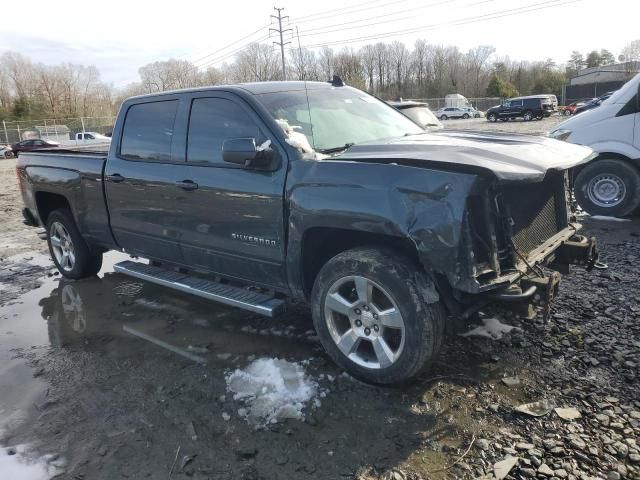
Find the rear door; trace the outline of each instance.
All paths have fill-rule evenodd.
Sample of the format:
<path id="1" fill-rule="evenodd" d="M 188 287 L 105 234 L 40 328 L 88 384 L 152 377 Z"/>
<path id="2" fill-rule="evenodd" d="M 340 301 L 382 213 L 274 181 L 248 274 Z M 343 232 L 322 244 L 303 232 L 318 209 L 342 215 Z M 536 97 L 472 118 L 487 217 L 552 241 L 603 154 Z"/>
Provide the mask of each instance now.
<path id="1" fill-rule="evenodd" d="M 267 286 L 287 288 L 284 264 L 284 236 L 283 195 L 286 170 L 286 156 L 275 138 L 248 104 L 234 95 L 220 92 L 205 94 L 193 94 L 190 99 L 186 152 L 190 180 L 197 184 L 197 188 L 188 193 L 188 205 L 183 218 L 185 233 L 183 247 L 186 262 L 194 268 Z M 258 146 L 270 139 L 271 146 L 280 160 L 280 166 L 273 171 L 254 169 L 223 162 L 222 149 L 224 141 L 235 138 L 254 138 Z"/>
<path id="2" fill-rule="evenodd" d="M 523 112 L 523 102 L 522 98 L 517 100 L 511 100 L 510 105 L 509 112 L 508 116 L 512 118 L 522 116 Z"/>
<path id="3" fill-rule="evenodd" d="M 163 96 L 155 99 L 129 105 L 125 114 L 120 141 L 115 153 L 110 153 L 105 170 L 105 191 L 110 217 L 111 228 L 118 244 L 127 251 L 148 258 L 181 264 L 184 260 L 181 247 L 183 233 L 181 229 L 183 200 L 185 192 L 177 183 L 187 175 L 187 168 L 183 154 L 178 153 L 184 144 L 179 139 L 185 128 L 176 122 L 181 100 L 179 96 Z"/>

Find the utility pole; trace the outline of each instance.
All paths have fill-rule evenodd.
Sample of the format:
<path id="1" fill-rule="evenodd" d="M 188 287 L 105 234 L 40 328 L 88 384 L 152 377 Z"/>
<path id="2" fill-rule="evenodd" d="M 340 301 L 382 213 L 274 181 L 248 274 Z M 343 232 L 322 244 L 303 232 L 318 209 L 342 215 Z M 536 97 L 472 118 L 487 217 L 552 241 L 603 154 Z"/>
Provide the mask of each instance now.
<path id="1" fill-rule="evenodd" d="M 283 80 L 286 80 L 286 68 L 284 48 L 285 45 L 290 44 L 290 42 L 284 42 L 283 34 L 288 31 L 292 31 L 292 29 L 283 29 L 282 25 L 282 21 L 288 19 L 288 16 L 282 16 L 282 12 L 285 8 L 281 8 L 273 7 L 277 11 L 277 15 L 271 15 L 271 19 L 272 18 L 278 21 L 278 29 L 270 28 L 269 31 L 273 31 L 279 34 L 280 41 L 278 42 L 274 41 L 273 44 L 280 46 L 281 53 L 282 69 Z"/>

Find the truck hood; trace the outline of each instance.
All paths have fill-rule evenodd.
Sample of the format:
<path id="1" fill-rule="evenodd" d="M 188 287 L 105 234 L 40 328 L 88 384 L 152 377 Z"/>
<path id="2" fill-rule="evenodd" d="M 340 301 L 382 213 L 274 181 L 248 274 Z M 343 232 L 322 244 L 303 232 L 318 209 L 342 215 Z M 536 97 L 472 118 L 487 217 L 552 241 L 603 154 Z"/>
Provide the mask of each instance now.
<path id="1" fill-rule="evenodd" d="M 593 158 L 594 154 L 590 148 L 542 137 L 512 134 L 503 134 L 467 131 L 442 131 L 369 142 L 358 144 L 329 160 L 395 163 L 406 165 L 465 171 L 492 175 L 500 181 L 541 181 L 548 170 L 564 170 L 586 162 Z"/>

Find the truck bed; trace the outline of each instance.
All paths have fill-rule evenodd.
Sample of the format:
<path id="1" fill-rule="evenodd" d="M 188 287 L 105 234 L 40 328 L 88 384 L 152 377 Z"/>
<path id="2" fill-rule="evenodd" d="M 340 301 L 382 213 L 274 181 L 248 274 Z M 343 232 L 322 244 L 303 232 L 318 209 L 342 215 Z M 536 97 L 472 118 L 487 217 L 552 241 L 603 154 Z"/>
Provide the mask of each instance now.
<path id="1" fill-rule="evenodd" d="M 110 245 L 114 243 L 109 227 L 108 214 L 104 197 L 103 174 L 108 152 L 97 150 L 84 148 L 46 149 L 30 152 L 24 152 L 19 155 L 17 165 L 21 181 L 25 206 L 40 224 L 45 223 L 40 220 L 41 208 L 48 208 L 51 203 L 46 197 L 60 195 L 67 199 L 71 210 L 81 233 L 97 245 Z"/>

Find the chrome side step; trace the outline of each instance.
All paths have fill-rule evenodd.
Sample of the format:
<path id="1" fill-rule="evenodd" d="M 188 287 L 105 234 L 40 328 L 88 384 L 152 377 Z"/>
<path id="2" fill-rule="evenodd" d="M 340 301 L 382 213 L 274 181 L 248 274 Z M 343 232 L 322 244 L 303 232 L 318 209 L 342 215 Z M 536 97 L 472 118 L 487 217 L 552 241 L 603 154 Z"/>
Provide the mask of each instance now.
<path id="1" fill-rule="evenodd" d="M 276 316 L 284 307 L 284 301 L 262 293 L 250 291 L 239 287 L 223 284 L 151 265 L 130 261 L 124 261 L 114 265 L 114 271 L 153 283 L 235 307 L 247 310 L 270 317 Z"/>

